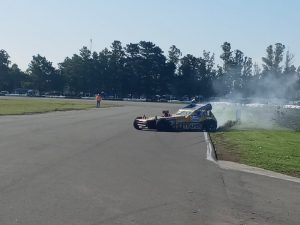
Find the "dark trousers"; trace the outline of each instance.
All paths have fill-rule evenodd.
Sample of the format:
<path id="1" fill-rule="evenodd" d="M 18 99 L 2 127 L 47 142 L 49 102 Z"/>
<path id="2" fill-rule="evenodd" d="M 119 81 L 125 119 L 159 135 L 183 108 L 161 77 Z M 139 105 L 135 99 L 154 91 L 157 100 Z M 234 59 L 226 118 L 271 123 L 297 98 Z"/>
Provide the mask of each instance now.
<path id="1" fill-rule="evenodd" d="M 100 101 L 97 101 L 97 103 L 96 107 L 99 108 L 100 108 Z"/>

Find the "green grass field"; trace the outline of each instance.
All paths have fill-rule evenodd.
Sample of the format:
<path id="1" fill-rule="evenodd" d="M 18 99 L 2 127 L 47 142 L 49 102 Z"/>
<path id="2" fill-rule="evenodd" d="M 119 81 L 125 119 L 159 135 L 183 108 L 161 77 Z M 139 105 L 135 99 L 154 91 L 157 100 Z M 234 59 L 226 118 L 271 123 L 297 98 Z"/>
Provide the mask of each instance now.
<path id="1" fill-rule="evenodd" d="M 95 108 L 95 102 L 91 101 L 80 100 L 46 99 L 38 99 L 22 98 L 17 99 L 0 99 L 0 115 L 18 115 L 38 113 L 44 113 L 54 111 L 80 110 L 85 109 Z M 110 105 L 102 102 L 101 107 L 104 108 L 109 107 L 113 105 Z"/>
<path id="2" fill-rule="evenodd" d="M 294 176 L 300 177 L 300 132 L 283 130 L 232 130 L 225 132 L 218 132 L 210 134 L 217 153 L 218 159 L 239 162 L 245 164 L 262 168 Z"/>

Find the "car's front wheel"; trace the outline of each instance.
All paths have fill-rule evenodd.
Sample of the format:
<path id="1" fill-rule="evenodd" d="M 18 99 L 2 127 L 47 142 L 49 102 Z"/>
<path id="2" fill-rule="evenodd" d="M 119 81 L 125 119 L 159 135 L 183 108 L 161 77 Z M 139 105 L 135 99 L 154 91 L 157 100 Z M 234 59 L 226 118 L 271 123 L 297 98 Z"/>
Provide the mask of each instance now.
<path id="1" fill-rule="evenodd" d="M 133 123 L 134 128 L 138 130 L 141 130 L 141 128 L 138 123 L 138 119 L 135 119 Z"/>

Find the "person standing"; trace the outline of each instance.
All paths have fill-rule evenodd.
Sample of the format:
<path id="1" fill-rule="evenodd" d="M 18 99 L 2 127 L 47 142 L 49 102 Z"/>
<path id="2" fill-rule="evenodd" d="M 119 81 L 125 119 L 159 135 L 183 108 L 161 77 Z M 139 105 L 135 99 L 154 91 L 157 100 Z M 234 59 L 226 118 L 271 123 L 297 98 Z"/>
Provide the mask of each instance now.
<path id="1" fill-rule="evenodd" d="M 100 94 L 97 94 L 96 97 L 96 107 L 99 108 L 100 108 L 100 105 L 102 98 Z"/>

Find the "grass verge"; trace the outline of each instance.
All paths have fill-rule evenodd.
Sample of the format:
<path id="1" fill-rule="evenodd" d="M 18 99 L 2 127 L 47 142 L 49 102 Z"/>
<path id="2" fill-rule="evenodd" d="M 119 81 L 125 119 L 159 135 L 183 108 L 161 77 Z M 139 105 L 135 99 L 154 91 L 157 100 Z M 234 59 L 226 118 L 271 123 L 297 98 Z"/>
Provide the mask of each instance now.
<path id="1" fill-rule="evenodd" d="M 217 132 L 211 134 L 212 141 L 215 147 L 218 159 L 237 162 L 257 167 L 298 177 L 300 177 L 300 132 L 281 130 L 276 131 L 272 130 L 247 130 L 243 131 L 233 130 L 223 132 Z"/>
<path id="2" fill-rule="evenodd" d="M 90 101 L 70 100 L 43 99 L 31 99 L 26 98 L 22 99 L 0 99 L 0 115 L 21 115 L 26 114 L 43 113 L 55 111 L 80 110 L 92 108 L 95 108 L 95 102 Z M 102 103 L 101 108 L 111 107 L 112 105 L 106 103 Z"/>

